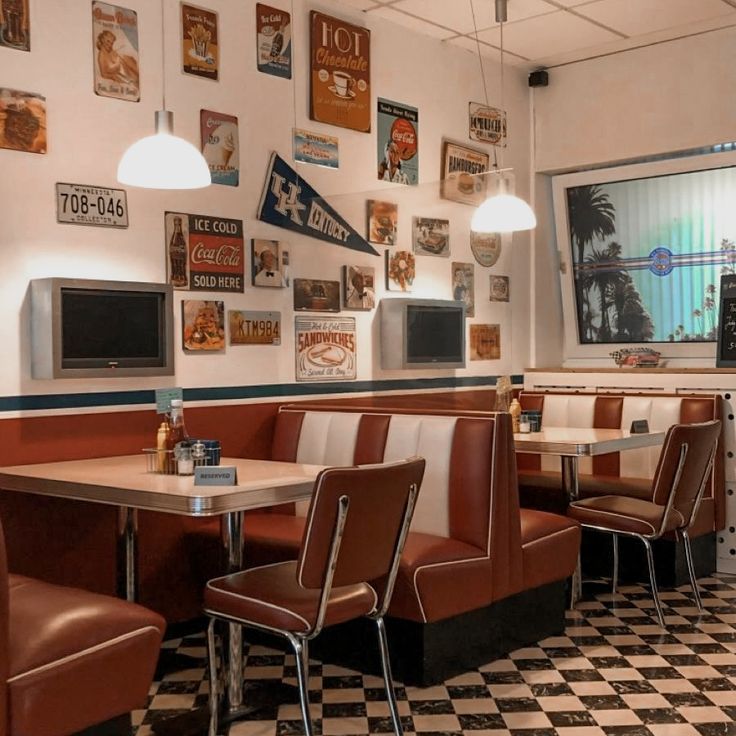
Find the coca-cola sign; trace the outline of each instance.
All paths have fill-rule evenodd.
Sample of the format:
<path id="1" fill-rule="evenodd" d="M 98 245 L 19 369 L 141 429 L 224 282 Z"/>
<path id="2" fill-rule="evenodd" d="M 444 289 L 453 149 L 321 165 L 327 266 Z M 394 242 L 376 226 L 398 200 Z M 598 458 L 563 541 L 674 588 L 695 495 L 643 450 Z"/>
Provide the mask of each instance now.
<path id="1" fill-rule="evenodd" d="M 174 288 L 198 291 L 244 292 L 244 253 L 243 226 L 241 220 L 180 213 L 166 212 L 167 273 Z"/>

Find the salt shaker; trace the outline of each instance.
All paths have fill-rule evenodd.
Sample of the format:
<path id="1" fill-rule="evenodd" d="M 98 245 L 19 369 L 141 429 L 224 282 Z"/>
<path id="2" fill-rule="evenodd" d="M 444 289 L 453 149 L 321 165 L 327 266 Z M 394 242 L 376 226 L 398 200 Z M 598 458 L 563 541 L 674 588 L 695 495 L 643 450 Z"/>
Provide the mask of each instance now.
<path id="1" fill-rule="evenodd" d="M 179 475 L 189 476 L 194 474 L 194 462 L 192 456 L 192 451 L 191 446 L 180 442 L 175 449 L 175 453 L 177 460 L 177 471 Z"/>

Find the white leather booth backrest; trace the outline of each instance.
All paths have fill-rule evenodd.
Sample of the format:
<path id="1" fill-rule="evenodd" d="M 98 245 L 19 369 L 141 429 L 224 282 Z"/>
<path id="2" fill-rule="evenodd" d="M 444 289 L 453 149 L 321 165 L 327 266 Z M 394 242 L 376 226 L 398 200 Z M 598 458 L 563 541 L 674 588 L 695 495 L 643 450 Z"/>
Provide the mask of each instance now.
<path id="1" fill-rule="evenodd" d="M 621 424 L 621 429 L 629 429 L 633 420 L 638 419 L 647 419 L 651 431 L 665 431 L 672 425 L 680 422 L 681 398 L 676 396 L 667 397 L 624 396 Z M 620 453 L 620 477 L 653 478 L 661 451 L 661 446 L 631 450 Z"/>
<path id="2" fill-rule="evenodd" d="M 336 466 L 353 466 L 358 431 L 362 414 L 357 413 L 327 412 L 306 412 L 302 423 L 297 450 L 296 463 Z"/>
<path id="3" fill-rule="evenodd" d="M 306 412 L 301 427 L 296 456 L 296 463 L 335 466 L 350 466 L 354 464 L 354 455 L 361 415 L 357 413 Z M 296 503 L 296 515 L 306 516 L 309 504 L 308 500 Z"/>
<path id="4" fill-rule="evenodd" d="M 384 455 L 384 462 L 396 461 L 413 456 L 420 456 L 426 459 L 425 472 L 410 530 L 445 537 L 449 537 L 449 484 L 451 455 L 456 421 L 456 417 L 446 417 L 415 415 L 393 415 L 389 427 Z"/>
<path id="5" fill-rule="evenodd" d="M 424 457 L 426 461 L 425 473 L 410 530 L 445 537 L 449 537 L 449 484 L 451 455 L 456 421 L 455 417 L 415 415 L 391 415 L 383 461 L 390 462 L 414 456 Z M 317 412 L 305 412 L 300 432 L 295 462 L 322 465 L 347 466 L 353 465 L 358 432 L 362 414 L 345 412 Z M 296 515 L 306 516 L 308 501 L 296 503 Z"/>
<path id="6" fill-rule="evenodd" d="M 595 395 L 581 395 L 547 394 L 544 399 L 543 416 L 543 425 L 549 427 L 573 427 L 590 428 L 594 427 Z M 541 455 L 541 470 L 560 472 L 560 457 L 551 455 Z M 592 473 L 592 457 L 581 457 L 578 461 L 579 473 Z"/>

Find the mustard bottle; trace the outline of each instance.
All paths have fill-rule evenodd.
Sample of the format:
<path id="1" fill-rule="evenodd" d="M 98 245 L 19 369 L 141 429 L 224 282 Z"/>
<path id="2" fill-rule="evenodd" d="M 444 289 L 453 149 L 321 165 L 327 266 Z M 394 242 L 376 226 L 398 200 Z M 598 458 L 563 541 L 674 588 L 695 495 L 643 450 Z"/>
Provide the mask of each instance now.
<path id="1" fill-rule="evenodd" d="M 519 433 L 520 429 L 520 425 L 521 407 L 519 401 L 514 397 L 509 408 L 509 412 L 511 416 L 512 422 L 513 433 Z"/>
<path id="2" fill-rule="evenodd" d="M 164 420 L 158 429 L 157 434 L 157 441 L 156 445 L 157 449 L 157 472 L 162 473 L 167 473 L 167 443 L 169 432 L 169 428 L 168 423 Z"/>

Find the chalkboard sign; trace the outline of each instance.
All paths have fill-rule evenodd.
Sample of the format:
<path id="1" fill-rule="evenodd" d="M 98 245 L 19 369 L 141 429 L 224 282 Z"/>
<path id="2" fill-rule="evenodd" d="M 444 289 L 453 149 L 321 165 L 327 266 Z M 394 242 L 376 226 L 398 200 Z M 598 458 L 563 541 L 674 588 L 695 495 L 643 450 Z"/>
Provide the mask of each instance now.
<path id="1" fill-rule="evenodd" d="M 736 274 L 721 275 L 719 315 L 718 342 L 716 360 L 716 367 L 736 367 Z"/>

